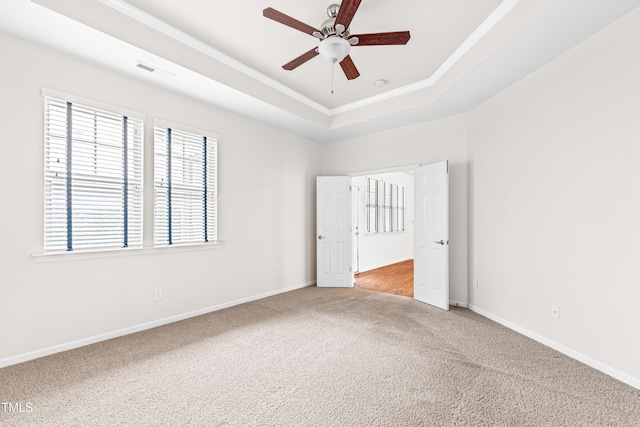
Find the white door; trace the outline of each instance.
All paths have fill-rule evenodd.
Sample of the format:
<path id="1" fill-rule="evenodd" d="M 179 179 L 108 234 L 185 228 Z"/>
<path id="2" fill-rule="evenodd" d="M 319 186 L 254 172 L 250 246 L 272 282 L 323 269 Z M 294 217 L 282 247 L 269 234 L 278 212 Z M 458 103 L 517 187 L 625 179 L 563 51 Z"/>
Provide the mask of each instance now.
<path id="1" fill-rule="evenodd" d="M 350 189 L 351 177 L 333 176 L 335 177 L 317 177 L 317 232 L 316 236 L 317 242 L 317 287 L 353 287 L 353 273 L 351 269 L 351 206 L 352 202 Z"/>
<path id="2" fill-rule="evenodd" d="M 448 161 L 441 162 L 417 168 L 414 173 L 415 233 L 414 268 L 414 299 L 445 309 L 449 310 L 448 255 L 448 241 L 449 237 L 448 228 Z"/>

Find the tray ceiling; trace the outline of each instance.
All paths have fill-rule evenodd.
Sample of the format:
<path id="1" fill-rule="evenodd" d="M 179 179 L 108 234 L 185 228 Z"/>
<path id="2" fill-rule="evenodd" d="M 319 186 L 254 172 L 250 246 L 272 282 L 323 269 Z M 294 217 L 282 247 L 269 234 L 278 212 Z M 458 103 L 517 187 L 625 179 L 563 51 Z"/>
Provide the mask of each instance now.
<path id="1" fill-rule="evenodd" d="M 262 9 L 272 7 L 314 27 L 319 27 L 326 18 L 327 1 L 255 0 L 222 3 L 205 0 L 65 0 L 3 0 L 0 30 L 62 51 L 255 119 L 261 120 L 319 142 L 327 142 L 467 111 L 550 60 L 619 17 L 640 5 L 640 0 L 595 1 L 563 0 L 363 0 L 351 24 L 351 33 L 365 33 L 410 30 L 412 36 L 406 46 L 354 46 L 350 55 L 362 75 L 348 82 L 338 65 L 333 72 L 330 63 L 318 56 L 292 71 L 282 69 L 282 65 L 317 45 L 317 39 L 262 16 Z M 331 95 L 332 71 L 334 91 Z M 375 84 L 384 79 L 385 85 Z"/>

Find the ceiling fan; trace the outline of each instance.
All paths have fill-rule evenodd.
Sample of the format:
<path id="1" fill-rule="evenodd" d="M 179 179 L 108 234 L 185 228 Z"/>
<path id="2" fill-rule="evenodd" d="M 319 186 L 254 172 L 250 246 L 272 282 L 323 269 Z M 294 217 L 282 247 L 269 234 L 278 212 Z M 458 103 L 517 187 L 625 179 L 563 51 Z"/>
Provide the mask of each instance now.
<path id="1" fill-rule="evenodd" d="M 283 66 L 284 70 L 292 70 L 303 64 L 319 54 L 334 64 L 339 63 L 348 80 L 356 79 L 360 74 L 349 55 L 350 50 L 352 46 L 393 45 L 403 45 L 407 43 L 410 37 L 409 31 L 390 32 L 352 35 L 349 26 L 362 0 L 344 0 L 341 5 L 331 4 L 327 9 L 328 19 L 317 29 L 270 7 L 263 10 L 263 16 L 315 37 L 320 40 L 320 45 L 304 53 Z"/>

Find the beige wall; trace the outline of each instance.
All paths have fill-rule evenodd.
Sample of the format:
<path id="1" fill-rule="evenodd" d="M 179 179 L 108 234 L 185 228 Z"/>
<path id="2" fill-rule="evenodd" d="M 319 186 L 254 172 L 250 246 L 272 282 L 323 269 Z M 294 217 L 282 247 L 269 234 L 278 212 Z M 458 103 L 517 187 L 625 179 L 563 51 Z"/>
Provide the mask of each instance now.
<path id="1" fill-rule="evenodd" d="M 0 123 L 4 183 L 1 187 L 0 232 L 0 364 L 2 359 L 108 333 L 218 305 L 306 284 L 315 280 L 315 242 L 313 238 L 315 195 L 315 178 L 318 173 L 318 144 L 254 121 L 240 117 L 28 43 L 0 34 L 0 49 L 2 53 Z M 138 255 L 44 263 L 35 263 L 31 256 L 42 251 L 43 195 L 43 100 L 39 92 L 42 86 L 147 114 L 145 156 L 150 161 L 152 119 L 156 117 L 219 133 L 219 238 L 225 241 L 223 248 L 203 251 Z M 145 227 L 152 227 L 152 183 L 146 181 Z M 164 299 L 158 303 L 152 300 L 153 288 L 163 288 Z"/>
<path id="2" fill-rule="evenodd" d="M 634 378 L 636 386 L 640 386 L 640 267 L 640 50 L 636 41 L 640 39 L 640 11 L 636 10 L 559 58 L 469 113 L 471 250 L 470 277 L 478 281 L 478 290 L 470 293 L 471 304 L 485 313 L 559 345 L 585 360 Z M 559 319 L 551 318 L 552 305 L 559 305 Z"/>

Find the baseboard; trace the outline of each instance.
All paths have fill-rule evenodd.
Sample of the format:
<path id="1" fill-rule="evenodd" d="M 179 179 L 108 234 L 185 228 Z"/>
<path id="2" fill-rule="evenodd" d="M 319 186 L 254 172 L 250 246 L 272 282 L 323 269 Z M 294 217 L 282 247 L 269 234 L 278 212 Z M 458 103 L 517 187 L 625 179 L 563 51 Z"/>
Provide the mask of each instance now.
<path id="1" fill-rule="evenodd" d="M 249 297 L 240 299 L 169 317 L 98 335 L 26 353 L 1 359 L 0 360 L 0 368 L 10 366 L 69 350 L 146 330 L 194 317 L 242 304 L 254 301 L 315 285 L 315 281 L 310 282 Z"/>
<path id="2" fill-rule="evenodd" d="M 463 308 L 467 308 L 467 304 L 466 302 L 462 302 L 458 301 L 450 300 L 449 303 L 450 306 L 454 306 Z"/>
<path id="3" fill-rule="evenodd" d="M 596 360 L 540 335 L 509 321 L 505 320 L 473 305 L 469 303 L 468 308 L 472 311 L 478 314 L 545 345 L 565 355 L 583 363 L 635 388 L 640 390 L 640 379 L 630 376 Z"/>
<path id="4" fill-rule="evenodd" d="M 413 262 L 413 258 L 409 258 L 411 259 L 408 259 L 397 261 L 392 262 L 388 264 L 385 264 L 363 270 L 355 272 L 353 273 L 356 274 L 365 273 L 374 271 L 375 270 L 381 269 L 389 267 L 400 264 L 406 263 L 410 261 Z"/>

